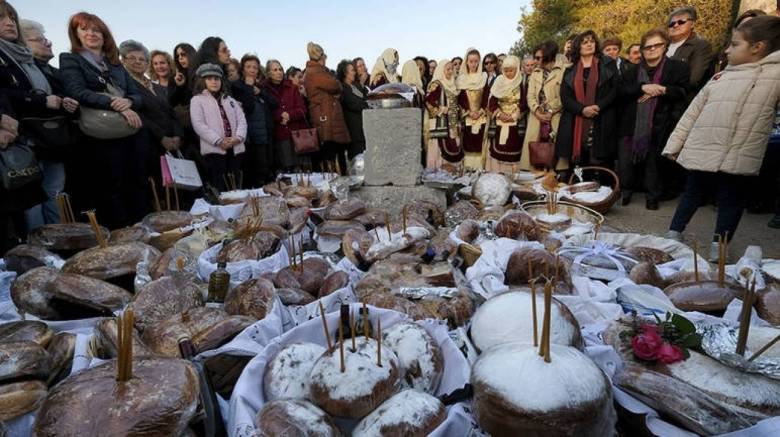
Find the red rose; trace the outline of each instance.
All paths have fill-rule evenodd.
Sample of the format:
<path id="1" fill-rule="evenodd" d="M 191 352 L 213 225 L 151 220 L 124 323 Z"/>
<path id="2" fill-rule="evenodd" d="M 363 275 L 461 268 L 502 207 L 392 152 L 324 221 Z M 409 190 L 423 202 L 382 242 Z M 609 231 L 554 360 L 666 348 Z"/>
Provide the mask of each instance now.
<path id="1" fill-rule="evenodd" d="M 664 342 L 656 330 L 647 330 L 640 334 L 634 336 L 631 341 L 634 355 L 638 358 L 642 360 L 652 361 L 657 359 L 657 352 Z"/>
<path id="2" fill-rule="evenodd" d="M 682 350 L 678 346 L 667 343 L 663 343 L 657 351 L 656 358 L 661 362 L 665 364 L 670 364 L 684 360 L 684 356 Z"/>
<path id="3" fill-rule="evenodd" d="M 643 334 L 644 333 L 651 332 L 659 335 L 660 337 L 660 328 L 658 325 L 650 323 L 645 323 L 640 326 L 640 328 Z"/>

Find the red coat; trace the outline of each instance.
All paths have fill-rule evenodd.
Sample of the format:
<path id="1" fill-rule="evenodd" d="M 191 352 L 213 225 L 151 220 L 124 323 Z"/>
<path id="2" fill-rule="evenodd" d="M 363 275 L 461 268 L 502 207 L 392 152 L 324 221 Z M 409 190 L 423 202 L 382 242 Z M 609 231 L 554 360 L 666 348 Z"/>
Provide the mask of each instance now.
<path id="1" fill-rule="evenodd" d="M 340 82 L 326 69 L 316 61 L 307 61 L 304 84 L 309 101 L 309 108 L 313 125 L 317 128 L 320 142 L 332 142 L 345 144 L 350 143 L 350 136 L 346 125 L 340 100 L 342 89 Z"/>
<path id="2" fill-rule="evenodd" d="M 303 98 L 295 85 L 290 81 L 286 79 L 279 84 L 274 84 L 268 81 L 264 84 L 264 88 L 277 100 L 278 105 L 272 114 L 274 121 L 274 140 L 278 142 L 291 139 L 291 130 L 303 129 L 308 127 L 307 116 L 307 110 Z M 282 115 L 285 111 L 291 116 L 286 126 L 281 124 Z"/>

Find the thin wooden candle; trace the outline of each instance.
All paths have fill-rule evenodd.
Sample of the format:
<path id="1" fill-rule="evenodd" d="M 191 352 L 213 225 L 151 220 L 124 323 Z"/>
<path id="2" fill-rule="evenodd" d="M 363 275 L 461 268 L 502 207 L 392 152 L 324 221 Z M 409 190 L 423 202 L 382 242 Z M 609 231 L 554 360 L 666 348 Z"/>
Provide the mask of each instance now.
<path id="1" fill-rule="evenodd" d="M 390 241 L 392 241 L 392 236 L 390 224 L 389 215 L 388 213 L 385 213 L 385 223 L 388 235 L 389 242 Z"/>
<path id="2" fill-rule="evenodd" d="M 170 189 L 170 187 L 169 186 L 165 186 L 166 206 L 166 210 L 169 211 L 171 210 Z"/>
<path id="3" fill-rule="evenodd" d="M 549 363 L 551 360 L 550 344 L 551 338 L 551 311 L 552 303 L 551 305 L 552 293 L 552 285 L 549 281 L 546 285 L 544 290 L 545 294 L 545 308 L 544 331 L 545 331 L 544 340 L 545 345 L 544 348 L 544 361 Z"/>
<path id="4" fill-rule="evenodd" d="M 755 291 L 756 282 L 755 277 L 750 288 L 746 287 L 743 299 L 738 336 L 736 348 L 735 352 L 739 355 L 744 355 L 749 332 L 752 306 L 753 302 L 753 298 Z"/>
<path id="5" fill-rule="evenodd" d="M 123 370 L 122 361 L 124 352 L 123 351 L 124 341 L 123 337 L 124 333 L 124 326 L 122 322 L 122 318 L 121 315 L 115 319 L 117 335 L 116 346 L 117 344 L 117 352 L 116 375 L 116 381 L 123 381 Z"/>
<path id="6" fill-rule="evenodd" d="M 100 247 L 104 248 L 107 247 L 107 243 L 105 240 L 105 238 L 100 229 L 100 227 L 96 219 L 95 212 L 93 211 L 87 211 L 86 214 L 89 220 L 91 226 L 96 237 L 96 239 Z"/>
<path id="7" fill-rule="evenodd" d="M 369 324 L 368 316 L 368 312 L 367 305 L 364 301 L 363 304 L 363 310 L 364 314 L 363 323 L 363 333 L 366 340 L 367 341 L 369 337 L 369 333 L 368 322 Z"/>
<path id="8" fill-rule="evenodd" d="M 695 282 L 697 282 L 698 283 L 700 279 L 699 275 L 698 262 L 698 242 L 694 242 L 693 253 L 694 251 L 694 274 Z"/>
<path id="9" fill-rule="evenodd" d="M 346 369 L 345 367 L 344 348 L 344 347 L 343 324 L 339 323 L 339 342 L 340 364 L 340 369 L 341 373 L 344 373 Z"/>
<path id="10" fill-rule="evenodd" d="M 149 180 L 154 200 L 155 210 L 157 213 L 161 212 L 161 207 L 156 189 L 156 185 L 154 179 L 151 177 L 149 177 Z"/>
<path id="11" fill-rule="evenodd" d="M 173 188 L 175 203 L 175 210 L 178 211 L 180 210 L 180 206 L 177 186 L 175 185 L 174 184 Z"/>
<path id="12" fill-rule="evenodd" d="M 356 329 L 356 320 L 354 316 L 354 314 L 350 313 L 350 328 L 351 336 L 352 348 L 351 350 L 353 353 L 356 352 L 356 338 L 357 334 Z"/>
<path id="13" fill-rule="evenodd" d="M 719 234 L 718 237 L 718 283 L 720 287 L 724 287 L 725 275 L 725 266 L 724 245 L 724 241 L 723 236 Z"/>
<path id="14" fill-rule="evenodd" d="M 406 233 L 407 229 L 407 208 L 406 204 L 403 208 L 402 212 L 402 216 L 403 232 Z"/>
<path id="15" fill-rule="evenodd" d="M 328 350 L 331 350 L 332 346 L 332 345 L 327 324 L 326 315 L 324 307 L 322 303 L 320 301 L 319 306 L 320 310 L 322 319 L 323 327 L 327 344 Z"/>
<path id="16" fill-rule="evenodd" d="M 780 335 L 778 335 L 769 342 L 762 347 L 751 356 L 751 357 L 746 361 L 751 362 L 757 358 L 767 350 L 770 348 L 779 341 L 780 341 Z"/>
<path id="17" fill-rule="evenodd" d="M 537 317 L 536 298 L 535 285 L 532 280 L 529 280 L 529 284 L 531 295 L 532 314 L 533 330 L 533 343 L 534 347 L 538 347 L 538 336 Z"/>
<path id="18" fill-rule="evenodd" d="M 377 332 L 376 336 L 377 346 L 377 363 L 378 367 L 382 367 L 381 358 L 381 346 L 382 342 L 381 329 L 381 318 L 377 318 Z"/>

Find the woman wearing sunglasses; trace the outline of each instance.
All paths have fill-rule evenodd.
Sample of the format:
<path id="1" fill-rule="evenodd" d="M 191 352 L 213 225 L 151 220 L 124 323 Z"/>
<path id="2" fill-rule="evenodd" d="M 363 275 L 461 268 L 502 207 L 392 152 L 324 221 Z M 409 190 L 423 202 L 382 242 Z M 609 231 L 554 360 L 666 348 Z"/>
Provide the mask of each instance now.
<path id="1" fill-rule="evenodd" d="M 688 68 L 682 62 L 667 58 L 666 54 L 669 41 L 667 33 L 663 28 L 647 31 L 642 37 L 640 46 L 643 55 L 639 65 L 627 64 L 627 69 L 621 78 L 620 95 L 625 104 L 621 111 L 621 122 L 618 128 L 619 139 L 618 150 L 619 170 L 621 182 L 622 204 L 627 206 L 631 200 L 635 180 L 641 180 L 644 172 L 644 184 L 647 210 L 656 210 L 662 193 L 661 174 L 665 174 L 660 152 L 685 109 L 685 99 L 689 76 Z"/>

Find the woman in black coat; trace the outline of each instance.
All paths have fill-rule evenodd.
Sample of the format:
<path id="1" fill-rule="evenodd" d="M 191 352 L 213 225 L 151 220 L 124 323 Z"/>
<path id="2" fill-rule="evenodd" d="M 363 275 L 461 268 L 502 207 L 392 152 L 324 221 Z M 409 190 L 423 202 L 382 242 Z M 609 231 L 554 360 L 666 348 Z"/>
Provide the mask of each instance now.
<path id="1" fill-rule="evenodd" d="M 656 210 L 662 193 L 662 185 L 661 176 L 665 160 L 660 155 L 668 138 L 685 109 L 685 100 L 689 83 L 689 70 L 684 63 L 665 57 L 669 42 L 666 31 L 662 29 L 655 29 L 645 33 L 641 39 L 642 62 L 638 65 L 629 64 L 628 69 L 620 78 L 620 97 L 625 103 L 621 111 L 621 121 L 618 130 L 618 155 L 623 205 L 628 205 L 631 199 L 636 177 L 644 173 L 644 185 L 646 192 L 646 209 Z"/>
<path id="2" fill-rule="evenodd" d="M 31 30 L 32 22 L 26 23 L 28 46 L 24 42 L 25 36 L 16 11 L 9 3 L 3 2 L 0 6 L 0 91 L 7 99 L 6 115 L 18 121 L 17 141 L 30 146 L 35 153 L 41 176 L 36 194 L 43 188 L 46 195 L 44 202 L 39 204 L 40 198 L 36 195 L 22 194 L 24 188 L 2 193 L 3 203 L 7 210 L 23 211 L 27 208 L 25 220 L 15 220 L 15 230 L 19 237 L 43 224 L 60 222 L 55 197 L 64 190 L 65 174 L 63 160 L 67 155 L 64 144 L 45 144 L 44 137 L 36 128 L 41 124 L 25 121 L 32 118 L 60 123 L 64 128 L 70 122 L 69 118 L 79 105 L 73 99 L 62 99 L 62 90 L 56 78 L 56 71 L 39 58 L 52 54 L 41 29 Z"/>
<path id="3" fill-rule="evenodd" d="M 350 135 L 351 141 L 347 148 L 348 159 L 351 160 L 357 155 L 361 153 L 365 150 L 365 138 L 363 128 L 362 115 L 362 111 L 368 107 L 366 101 L 366 95 L 358 88 L 356 80 L 356 68 L 353 62 L 346 60 L 342 60 L 337 67 L 337 77 L 342 85 L 341 102 L 345 120 Z"/>
<path id="4" fill-rule="evenodd" d="M 231 90 L 235 99 L 241 103 L 247 122 L 247 128 L 246 155 L 242 162 L 244 175 L 243 181 L 245 187 L 258 187 L 275 180 L 273 137 L 274 127 L 272 112 L 278 107 L 278 103 L 262 85 L 265 80 L 259 58 L 254 55 L 247 54 L 241 58 L 239 71 L 240 79 L 231 83 Z"/>
<path id="5" fill-rule="evenodd" d="M 119 62 L 117 46 L 108 28 L 100 18 L 91 14 L 82 12 L 71 17 L 68 28 L 72 52 L 60 54 L 60 67 L 67 94 L 78 101 L 82 108 L 87 107 L 119 112 L 131 127 L 138 129 L 143 125 L 137 111 L 142 105 L 142 97 L 138 92 L 134 81 Z M 131 135 L 115 139 L 102 139 L 85 135 L 78 153 L 82 167 L 78 173 L 81 188 L 74 195 L 80 211 L 95 207 L 100 222 L 112 229 L 129 225 L 131 213 L 144 206 L 136 204 L 136 198 L 128 182 L 132 153 L 137 136 Z M 124 97 L 108 96 L 109 84 L 122 93 Z"/>
<path id="6" fill-rule="evenodd" d="M 586 31 L 575 38 L 572 47 L 573 65 L 566 69 L 561 86 L 561 97 L 563 109 L 556 142 L 556 153 L 559 159 L 558 168 L 579 165 L 597 165 L 611 167 L 610 163 L 615 154 L 616 140 L 616 126 L 614 102 L 617 94 L 617 72 L 614 61 L 601 55 L 598 38 L 593 31 Z M 593 80 L 594 73 L 598 75 L 597 81 Z"/>

